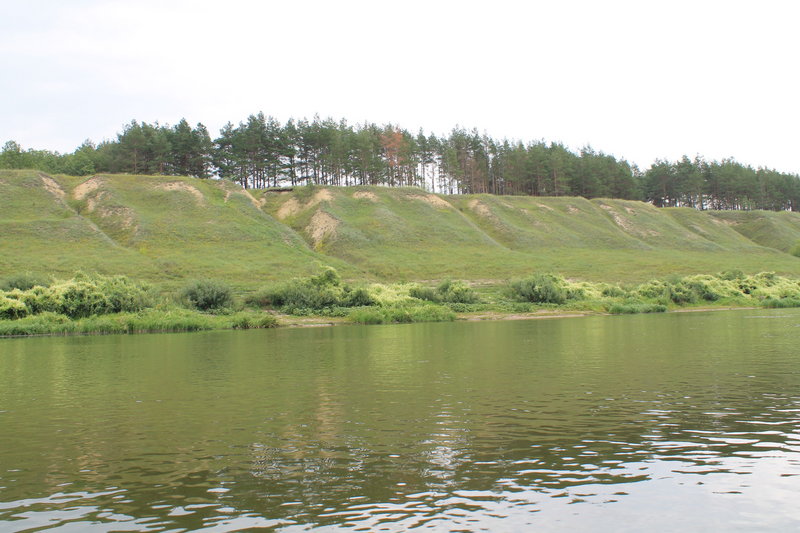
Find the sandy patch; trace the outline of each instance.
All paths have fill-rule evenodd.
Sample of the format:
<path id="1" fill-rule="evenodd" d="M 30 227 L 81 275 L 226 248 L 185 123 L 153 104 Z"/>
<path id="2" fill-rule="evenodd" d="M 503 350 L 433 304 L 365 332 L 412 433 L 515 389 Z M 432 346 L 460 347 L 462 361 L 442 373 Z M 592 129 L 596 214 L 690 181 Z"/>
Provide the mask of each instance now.
<path id="1" fill-rule="evenodd" d="M 253 206 L 257 209 L 261 209 L 266 202 L 267 201 L 263 198 L 260 200 L 255 198 L 250 192 L 244 189 L 240 193 L 247 197 L 250 201 Z"/>
<path id="2" fill-rule="evenodd" d="M 378 198 L 374 193 L 367 191 L 358 191 L 353 194 L 353 198 L 358 199 L 364 199 L 373 202 L 377 202 Z"/>
<path id="3" fill-rule="evenodd" d="M 605 204 L 599 204 L 599 207 L 607 211 L 618 226 L 628 233 L 644 237 L 656 236 L 660 235 L 657 231 L 651 230 L 647 230 L 636 228 L 632 222 L 622 216 L 610 206 Z"/>
<path id="4" fill-rule="evenodd" d="M 63 201 L 66 195 L 64 190 L 60 186 L 57 182 L 48 176 L 42 174 L 40 177 L 46 190 L 60 201 Z"/>
<path id="5" fill-rule="evenodd" d="M 267 201 L 263 198 L 260 200 L 254 197 L 248 190 L 237 184 L 226 180 L 219 180 L 217 185 L 225 191 L 224 202 L 227 204 L 233 194 L 242 195 L 248 198 L 252 205 L 256 208 L 260 210 Z"/>
<path id="6" fill-rule="evenodd" d="M 184 192 L 192 195 L 198 205 L 205 205 L 205 199 L 200 190 L 188 184 L 179 181 L 156 184 L 156 188 L 167 191 Z"/>
<path id="7" fill-rule="evenodd" d="M 89 213 L 93 213 L 97 207 L 97 203 L 106 197 L 107 193 L 105 191 L 101 191 L 86 199 L 86 211 Z"/>
<path id="8" fill-rule="evenodd" d="M 570 204 L 569 203 L 566 207 L 567 212 L 571 214 L 581 213 L 579 212 L 581 211 L 574 206 Z"/>
<path id="9" fill-rule="evenodd" d="M 490 218 L 494 218 L 494 215 L 485 204 L 476 199 L 472 199 L 468 204 L 468 207 L 479 215 L 485 217 Z"/>
<path id="10" fill-rule="evenodd" d="M 282 220 L 299 212 L 302 208 L 301 204 L 293 197 L 284 202 L 280 207 L 277 212 L 277 218 Z"/>
<path id="11" fill-rule="evenodd" d="M 96 176 L 78 185 L 73 191 L 73 197 L 77 200 L 83 200 L 86 196 L 100 188 L 104 181 L 102 178 Z"/>
<path id="12" fill-rule="evenodd" d="M 326 237 L 335 235 L 339 222 L 339 221 L 324 211 L 318 210 L 313 216 L 309 224 L 305 230 L 312 240 L 314 247 L 318 247 Z"/>
<path id="13" fill-rule="evenodd" d="M 333 196 L 329 189 L 321 189 L 316 192 L 310 203 L 311 206 L 315 205 L 324 201 L 329 201 L 333 200 Z"/>
<path id="14" fill-rule="evenodd" d="M 629 214 L 633 214 L 634 215 L 636 214 L 636 210 L 630 207 L 626 206 L 624 206 L 625 211 Z"/>
<path id="15" fill-rule="evenodd" d="M 555 210 L 551 207 L 540 203 L 536 203 L 537 207 L 553 212 Z"/>
<path id="16" fill-rule="evenodd" d="M 281 220 L 294 215 L 301 211 L 315 206 L 324 201 L 329 201 L 333 200 L 333 194 L 327 189 L 321 189 L 315 193 L 313 197 L 304 205 L 299 202 L 295 197 L 291 197 L 281 205 L 276 214 L 277 218 Z"/>
<path id="17" fill-rule="evenodd" d="M 432 194 L 424 195 L 420 195 L 412 194 L 407 197 L 411 199 L 425 202 L 432 206 L 436 208 L 443 209 L 451 208 L 453 206 L 443 199 L 437 196 Z"/>

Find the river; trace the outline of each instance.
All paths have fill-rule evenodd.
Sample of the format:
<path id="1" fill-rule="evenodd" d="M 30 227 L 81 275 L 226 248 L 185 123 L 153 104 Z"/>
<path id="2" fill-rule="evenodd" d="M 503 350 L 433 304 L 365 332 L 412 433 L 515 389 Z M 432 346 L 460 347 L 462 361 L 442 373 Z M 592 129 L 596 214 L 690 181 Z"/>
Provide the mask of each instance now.
<path id="1" fill-rule="evenodd" d="M 789 531 L 800 526 L 800 310 L 744 310 L 736 311 L 518 321 L 290 329 L 125 336 L 0 339 L 0 531 L 224 531 L 259 528 L 282 531 L 524 531 L 651 531 L 700 530 Z"/>

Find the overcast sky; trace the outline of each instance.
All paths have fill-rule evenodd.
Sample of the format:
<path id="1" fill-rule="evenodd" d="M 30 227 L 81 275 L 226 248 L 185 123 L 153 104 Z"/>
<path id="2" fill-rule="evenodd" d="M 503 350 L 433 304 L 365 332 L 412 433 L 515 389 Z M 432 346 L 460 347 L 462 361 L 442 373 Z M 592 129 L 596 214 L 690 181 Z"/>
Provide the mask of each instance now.
<path id="1" fill-rule="evenodd" d="M 258 110 L 282 120 L 314 116 L 397 124 L 408 129 L 444 134 L 457 125 L 481 130 L 496 138 L 559 141 L 576 150 L 586 145 L 647 167 L 656 159 L 701 154 L 710 159 L 734 157 L 741 162 L 800 174 L 799 136 L 800 104 L 797 25 L 800 20 L 800 3 L 792 1 L 483 1 L 239 1 L 203 1 L 0 0 L 0 144 L 13 138 L 27 148 L 73 151 L 86 137 L 97 142 L 112 138 L 131 120 L 174 124 L 184 116 L 190 123 L 204 122 L 214 138 L 225 121 L 237 123 Z"/>

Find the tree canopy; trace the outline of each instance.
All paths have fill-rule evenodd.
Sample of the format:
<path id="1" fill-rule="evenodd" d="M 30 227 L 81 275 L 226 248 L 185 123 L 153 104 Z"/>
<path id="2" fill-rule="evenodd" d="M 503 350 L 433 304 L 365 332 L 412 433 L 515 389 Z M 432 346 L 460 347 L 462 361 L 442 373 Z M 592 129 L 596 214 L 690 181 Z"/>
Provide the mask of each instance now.
<path id="1" fill-rule="evenodd" d="M 445 194 L 479 193 L 556 196 L 604 197 L 643 200 L 660 207 L 685 206 L 703 209 L 745 209 L 800 210 L 800 177 L 765 168 L 755 169 L 731 159 L 707 162 L 701 157 L 656 161 L 644 172 L 626 161 L 585 146 L 577 154 L 560 143 L 540 141 L 528 142 L 494 139 L 477 131 L 456 127 L 447 135 L 439 136 L 421 131 L 415 134 L 393 125 L 355 124 L 318 117 L 282 122 L 258 112 L 237 124 L 227 123 L 213 140 L 202 122 L 193 127 L 184 119 L 174 126 L 132 121 L 113 139 L 96 145 L 88 140 L 69 154 L 40 150 L 25 150 L 15 141 L 7 141 L 0 153 L 0 168 L 36 168 L 46 172 L 85 175 L 101 172 L 143 174 L 187 175 L 202 178 L 216 177 L 232 180 L 249 189 L 301 184 L 415 186 Z"/>

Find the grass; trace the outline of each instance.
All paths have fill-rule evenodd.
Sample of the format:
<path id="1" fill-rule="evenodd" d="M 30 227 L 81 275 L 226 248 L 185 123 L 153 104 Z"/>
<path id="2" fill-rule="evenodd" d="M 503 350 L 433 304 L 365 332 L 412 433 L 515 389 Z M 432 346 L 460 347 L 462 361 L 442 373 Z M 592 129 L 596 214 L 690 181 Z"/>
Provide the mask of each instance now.
<path id="1" fill-rule="evenodd" d="M 797 213 L 696 211 L 687 209 L 657 209 L 645 203 L 609 199 L 545 198 L 480 195 L 434 196 L 413 188 L 359 187 L 301 187 L 290 193 L 244 191 L 229 182 L 182 177 L 107 175 L 87 179 L 28 171 L 0 171 L 0 279 L 25 271 L 33 276 L 68 276 L 77 270 L 124 275 L 153 284 L 158 292 L 173 292 L 194 278 L 228 283 L 237 297 L 245 296 L 268 284 L 310 275 L 321 265 L 334 266 L 345 281 L 394 283 L 404 281 L 435 285 L 438 280 L 450 279 L 499 285 L 510 278 L 523 278 L 537 272 L 557 272 L 568 278 L 611 283 L 640 283 L 649 279 L 700 274 L 736 268 L 750 274 L 764 270 L 796 275 L 800 259 L 787 253 L 800 239 L 800 217 Z M 331 224 L 329 231 L 315 234 L 314 226 L 320 215 Z M 292 200 L 298 205 L 295 211 L 279 219 L 278 214 Z"/>
<path id="2" fill-rule="evenodd" d="M 748 275 L 735 269 L 715 275 L 674 276 L 626 285 L 571 280 L 557 274 L 541 273 L 510 281 L 504 286 L 472 287 L 464 281 L 445 280 L 434 287 L 416 283 L 375 284 L 352 286 L 343 282 L 334 268 L 326 267 L 315 275 L 267 287 L 248 298 L 249 306 L 270 308 L 298 316 L 341 317 L 358 324 L 378 324 L 451 321 L 456 319 L 456 313 L 534 313 L 542 311 L 624 314 L 665 312 L 670 309 L 717 306 L 761 306 L 769 308 L 800 307 L 800 281 L 770 272 Z M 78 273 L 74 278 L 28 287 L 37 280 L 26 275 L 0 280 L 0 285 L 11 289 L 0 292 L 0 336 L 53 334 L 124 333 L 264 328 L 278 325 L 274 316 L 259 309 L 241 310 L 239 300 L 233 297 L 226 285 L 218 282 L 193 282 L 170 298 L 155 296 L 148 285 L 135 283 L 126 277 Z"/>
<path id="3" fill-rule="evenodd" d="M 355 323 L 369 325 L 399 323 L 428 322 L 442 322 L 455 320 L 456 314 L 446 307 L 434 304 L 421 304 L 417 305 L 396 305 L 385 307 L 371 307 L 355 309 L 348 315 L 348 319 Z"/>
<path id="4" fill-rule="evenodd" d="M 0 336 L 57 335 L 82 334 L 120 334 L 170 332 L 184 332 L 219 329 L 245 329 L 268 328 L 277 326 L 277 320 L 271 315 L 262 312 L 245 311 L 227 315 L 215 315 L 179 308 L 151 309 L 137 313 L 121 313 L 105 315 L 97 315 L 73 320 L 63 315 L 47 312 L 15 320 L 0 320 Z"/>

